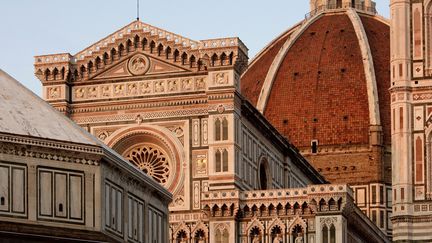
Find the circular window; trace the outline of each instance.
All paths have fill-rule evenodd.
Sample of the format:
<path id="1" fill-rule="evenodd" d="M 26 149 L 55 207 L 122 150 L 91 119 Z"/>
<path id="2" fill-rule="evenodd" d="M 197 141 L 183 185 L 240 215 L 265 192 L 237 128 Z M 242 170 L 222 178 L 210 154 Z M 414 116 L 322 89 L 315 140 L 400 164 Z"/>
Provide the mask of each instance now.
<path id="1" fill-rule="evenodd" d="M 165 152 L 160 148 L 156 146 L 152 145 L 140 145 L 131 149 L 124 154 L 125 158 L 135 165 L 141 170 L 150 176 L 162 185 L 166 185 L 171 171 L 170 161 Z"/>

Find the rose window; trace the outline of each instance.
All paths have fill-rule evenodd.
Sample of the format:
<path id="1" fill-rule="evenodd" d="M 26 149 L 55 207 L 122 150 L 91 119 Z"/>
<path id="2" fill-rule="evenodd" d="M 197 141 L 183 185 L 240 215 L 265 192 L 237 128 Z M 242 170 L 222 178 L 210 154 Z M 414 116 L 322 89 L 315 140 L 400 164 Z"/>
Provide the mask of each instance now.
<path id="1" fill-rule="evenodd" d="M 167 183 L 170 172 L 170 165 L 168 157 L 164 153 L 160 148 L 152 146 L 148 146 L 144 145 L 139 147 L 134 148 L 125 156 L 127 160 L 134 164 L 141 170 L 150 176 L 158 182 L 163 185 Z"/>

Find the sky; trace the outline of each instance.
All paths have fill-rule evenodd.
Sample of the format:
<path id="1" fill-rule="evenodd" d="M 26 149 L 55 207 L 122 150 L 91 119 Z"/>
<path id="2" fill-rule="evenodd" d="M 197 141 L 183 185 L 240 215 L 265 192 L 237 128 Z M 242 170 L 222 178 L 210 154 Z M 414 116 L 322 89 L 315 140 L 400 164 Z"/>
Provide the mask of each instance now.
<path id="1" fill-rule="evenodd" d="M 136 16 L 136 0 L 0 0 L 0 69 L 4 70 L 38 95 L 41 95 L 41 84 L 34 74 L 33 64 L 35 55 L 66 53 L 75 54 L 83 49 L 135 20 Z M 249 55 L 250 59 L 277 36 L 298 22 L 304 19 L 305 14 L 309 12 L 309 0 L 219 0 L 215 1 L 197 0 L 158 0 L 154 1 L 140 0 L 140 20 L 144 22 L 195 40 L 237 36 L 244 42 L 249 49 Z M 388 19 L 389 13 L 389 0 L 376 0 L 378 13 Z"/>

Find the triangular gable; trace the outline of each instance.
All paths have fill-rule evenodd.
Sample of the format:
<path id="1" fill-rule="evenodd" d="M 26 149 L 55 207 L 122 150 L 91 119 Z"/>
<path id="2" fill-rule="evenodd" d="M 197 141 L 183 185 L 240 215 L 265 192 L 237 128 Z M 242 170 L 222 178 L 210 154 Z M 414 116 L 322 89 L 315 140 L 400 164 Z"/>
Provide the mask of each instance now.
<path id="1" fill-rule="evenodd" d="M 180 44 L 185 48 L 198 49 L 200 43 L 199 41 L 195 41 L 177 34 L 173 33 L 151 25 L 142 22 L 138 20 L 136 20 L 117 31 L 111 34 L 106 37 L 83 50 L 73 56 L 78 60 L 82 60 L 86 58 L 84 57 L 92 56 L 92 54 L 98 52 L 103 48 L 124 38 L 132 33 L 137 31 L 147 33 L 153 36 L 157 36 L 162 39 L 170 40 Z"/>
<path id="2" fill-rule="evenodd" d="M 142 53 L 138 53 L 129 57 L 125 60 L 120 61 L 118 64 L 115 64 L 111 67 L 105 68 L 101 73 L 97 73 L 92 77 L 90 79 L 118 78 L 127 77 L 138 76 L 162 74 L 187 72 L 188 70 L 163 61 L 146 55 Z"/>

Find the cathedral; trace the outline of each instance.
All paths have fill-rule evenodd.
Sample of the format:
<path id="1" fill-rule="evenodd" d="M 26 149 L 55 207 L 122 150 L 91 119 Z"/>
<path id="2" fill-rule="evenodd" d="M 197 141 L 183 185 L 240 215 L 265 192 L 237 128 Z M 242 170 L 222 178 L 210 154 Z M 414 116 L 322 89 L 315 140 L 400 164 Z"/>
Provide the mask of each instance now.
<path id="1" fill-rule="evenodd" d="M 248 47 L 238 38 L 195 40 L 136 20 L 76 54 L 62 53 L 35 57 L 35 74 L 43 86 L 43 97 L 56 111 L 33 95 L 5 73 L 0 72 L 0 112 L 12 114 L 13 120 L 0 118 L 0 239 L 16 238 L 20 242 L 31 239 L 79 239 L 102 242 L 173 243 L 257 243 L 432 242 L 432 203 L 431 137 L 432 87 L 429 78 L 432 74 L 431 0 L 391 0 L 391 20 L 377 14 L 375 2 L 368 0 L 310 0 L 310 11 L 303 20 L 279 35 L 249 61 Z"/>

